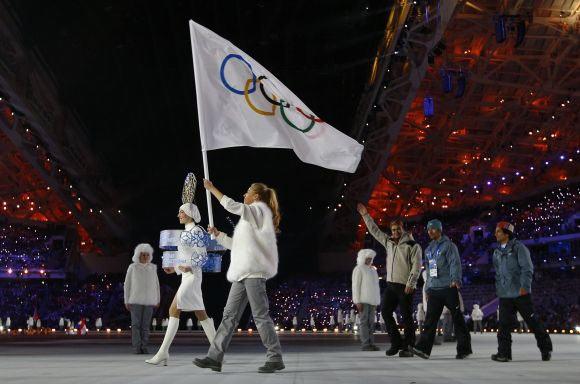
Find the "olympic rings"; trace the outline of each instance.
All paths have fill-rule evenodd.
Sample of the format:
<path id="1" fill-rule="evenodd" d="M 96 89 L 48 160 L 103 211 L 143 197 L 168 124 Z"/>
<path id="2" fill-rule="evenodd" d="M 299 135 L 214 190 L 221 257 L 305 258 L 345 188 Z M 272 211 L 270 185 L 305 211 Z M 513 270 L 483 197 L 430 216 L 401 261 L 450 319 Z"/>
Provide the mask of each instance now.
<path id="1" fill-rule="evenodd" d="M 293 128 L 301 132 L 306 133 L 310 131 L 313 127 L 315 123 L 314 119 L 311 119 L 311 123 L 310 124 L 307 128 L 303 129 L 298 128 L 298 127 L 291 122 L 286 116 L 284 110 L 284 109 L 289 107 L 285 106 L 284 105 L 285 100 L 280 100 L 280 109 L 282 117 L 287 124 Z"/>
<path id="2" fill-rule="evenodd" d="M 250 94 L 256 91 L 256 77 L 252 69 L 251 64 L 246 61 L 242 56 L 235 54 L 229 54 L 223 59 L 220 69 L 220 77 L 222 82 L 227 89 L 234 93 L 240 95 L 244 95 L 245 91 L 243 90 L 238 90 L 232 87 L 227 81 L 225 77 L 225 67 L 228 61 L 234 58 L 238 59 L 247 65 L 251 72 L 253 77 L 251 82 L 253 83 L 252 87 L 249 91 Z"/>
<path id="3" fill-rule="evenodd" d="M 252 81 L 252 79 L 248 79 L 245 86 L 244 91 L 244 96 L 247 103 L 252 110 L 257 113 L 261 115 L 267 116 L 271 116 L 275 115 L 275 111 L 276 105 L 272 105 L 272 110 L 271 112 L 260 110 L 256 107 L 255 106 L 250 99 L 249 94 L 249 86 Z M 262 85 L 260 82 L 260 86 L 262 87 Z M 273 97 L 275 98 L 274 94 Z M 255 87 L 255 82 L 254 85 Z"/>
<path id="4" fill-rule="evenodd" d="M 307 114 L 299 107 L 295 106 L 272 93 L 271 98 L 267 93 L 262 80 L 269 79 L 263 75 L 257 76 L 253 71 L 251 64 L 240 55 L 236 54 L 228 54 L 223 60 L 220 67 L 220 78 L 222 83 L 226 89 L 233 93 L 244 96 L 244 98 L 249 107 L 256 113 L 263 116 L 275 116 L 276 107 L 280 107 L 281 116 L 285 123 L 294 129 L 306 134 L 312 130 L 316 123 L 324 123 L 324 121 L 312 114 Z M 225 68 L 228 62 L 233 59 L 237 59 L 246 65 L 252 74 L 252 77 L 246 80 L 243 90 L 236 89 L 227 82 L 225 75 Z M 291 121 L 286 114 L 285 109 L 291 109 L 295 110 L 305 118 L 311 121 L 306 128 L 300 128 Z M 258 87 L 263 98 L 272 105 L 271 111 L 259 109 L 252 101 L 249 96 L 257 90 Z M 322 132 L 320 134 L 306 135 L 310 138 L 317 138 Z"/>

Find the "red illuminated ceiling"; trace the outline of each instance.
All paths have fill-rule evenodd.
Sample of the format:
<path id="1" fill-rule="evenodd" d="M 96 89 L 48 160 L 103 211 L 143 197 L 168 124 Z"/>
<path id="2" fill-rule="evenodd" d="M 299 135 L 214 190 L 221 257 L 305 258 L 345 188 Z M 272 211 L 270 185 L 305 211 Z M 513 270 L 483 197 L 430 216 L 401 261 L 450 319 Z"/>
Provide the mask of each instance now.
<path id="1" fill-rule="evenodd" d="M 573 9 L 570 1 L 534 1 L 533 21 L 529 24 L 525 41 L 515 49 L 513 32 L 506 42 L 500 44 L 495 41 L 493 18 L 506 2 L 488 1 L 474 1 L 459 4 L 444 34 L 445 50 L 428 69 L 405 118 L 399 134 L 392 146 L 387 165 L 372 192 L 369 202 L 372 215 L 379 219 L 396 216 L 411 217 L 425 212 L 453 209 L 522 196 L 532 191 L 579 178 L 580 125 L 577 112 L 580 86 L 579 1 Z M 455 73 L 461 71 L 467 75 L 467 87 L 462 97 L 455 97 L 456 88 L 450 93 L 443 93 L 441 77 L 442 69 Z M 433 117 L 426 119 L 422 110 L 425 96 L 433 97 L 435 112 Z M 525 14 L 529 9 L 519 8 L 509 12 Z"/>

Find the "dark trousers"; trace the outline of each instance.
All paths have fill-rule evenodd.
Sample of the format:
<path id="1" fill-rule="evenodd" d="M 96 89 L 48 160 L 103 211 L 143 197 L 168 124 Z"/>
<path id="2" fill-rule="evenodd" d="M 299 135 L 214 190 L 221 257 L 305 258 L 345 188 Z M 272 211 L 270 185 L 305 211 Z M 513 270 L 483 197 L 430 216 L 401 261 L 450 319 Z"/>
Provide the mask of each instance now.
<path id="1" fill-rule="evenodd" d="M 385 322 L 386 328 L 390 338 L 392 346 L 404 349 L 415 344 L 415 327 L 412 314 L 412 306 L 413 294 L 405 294 L 405 285 L 397 283 L 388 282 L 383 294 L 381 312 Z M 402 340 L 396 323 L 393 314 L 398 305 L 402 314 L 404 329 L 404 339 Z"/>
<path id="2" fill-rule="evenodd" d="M 537 343 L 538 348 L 543 352 L 552 351 L 552 343 L 549 335 L 535 313 L 533 307 L 532 299 L 530 294 L 514 298 L 499 298 L 499 328 L 497 336 L 498 342 L 498 353 L 503 356 L 511 357 L 511 346 L 512 342 L 511 331 L 516 323 L 516 312 L 519 312 L 530 329 L 534 333 Z"/>
<path id="3" fill-rule="evenodd" d="M 154 310 L 154 306 L 131 304 L 131 319 L 132 341 L 133 348 L 137 351 L 143 348 L 146 348 L 149 340 L 149 328 Z"/>
<path id="4" fill-rule="evenodd" d="M 442 313 L 444 306 L 450 310 L 456 336 L 457 340 L 457 354 L 464 354 L 472 353 L 470 335 L 460 308 L 458 292 L 456 288 L 446 288 L 428 291 L 427 308 L 426 318 L 423 331 L 417 344 L 416 348 L 429 355 L 431 354 L 439 319 Z"/>

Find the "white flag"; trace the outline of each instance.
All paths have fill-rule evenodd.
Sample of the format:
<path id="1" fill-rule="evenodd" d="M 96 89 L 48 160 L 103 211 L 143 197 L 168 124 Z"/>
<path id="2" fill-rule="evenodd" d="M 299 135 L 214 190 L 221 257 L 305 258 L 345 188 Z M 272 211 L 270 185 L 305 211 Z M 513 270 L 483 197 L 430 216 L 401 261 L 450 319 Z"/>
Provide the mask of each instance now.
<path id="1" fill-rule="evenodd" d="M 190 27 L 195 76 L 202 150 L 211 150 L 230 147 L 243 146 L 292 149 L 302 161 L 327 168 L 354 173 L 358 165 L 363 148 L 358 142 L 329 125 L 319 118 L 296 96 L 268 71 L 253 59 L 231 43 L 204 27 L 190 20 Z"/>

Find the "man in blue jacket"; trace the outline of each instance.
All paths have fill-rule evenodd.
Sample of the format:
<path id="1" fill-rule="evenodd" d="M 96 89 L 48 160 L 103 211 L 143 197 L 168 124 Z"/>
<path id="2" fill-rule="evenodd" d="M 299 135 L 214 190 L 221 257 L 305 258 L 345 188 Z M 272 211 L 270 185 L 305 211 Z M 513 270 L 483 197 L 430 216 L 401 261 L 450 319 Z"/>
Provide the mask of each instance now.
<path id="1" fill-rule="evenodd" d="M 457 359 L 464 359 L 472 353 L 470 336 L 461 310 L 458 291 L 460 287 L 462 274 L 461 263 L 457 246 L 446 236 L 442 234 L 442 222 L 436 219 L 428 222 L 427 227 L 428 234 L 432 241 L 425 250 L 427 279 L 426 283 L 427 303 L 427 309 L 424 327 L 420 339 L 412 351 L 416 355 L 425 359 L 429 358 L 433 345 L 438 321 L 445 306 L 450 310 L 457 340 Z"/>
<path id="2" fill-rule="evenodd" d="M 498 342 L 498 353 L 491 356 L 492 360 L 500 362 L 507 362 L 512 360 L 511 347 L 512 342 L 511 331 L 516 319 L 516 312 L 520 313 L 532 332 L 534 332 L 537 343 L 543 361 L 551 360 L 552 343 L 550 337 L 534 312 L 531 294 L 531 286 L 533 274 L 533 267 L 529 251 L 525 245 L 514 238 L 514 226 L 507 222 L 503 221 L 496 224 L 495 235 L 499 246 L 494 250 L 493 261 L 496 278 L 496 290 L 499 301 L 499 327 L 497 336 Z"/>

